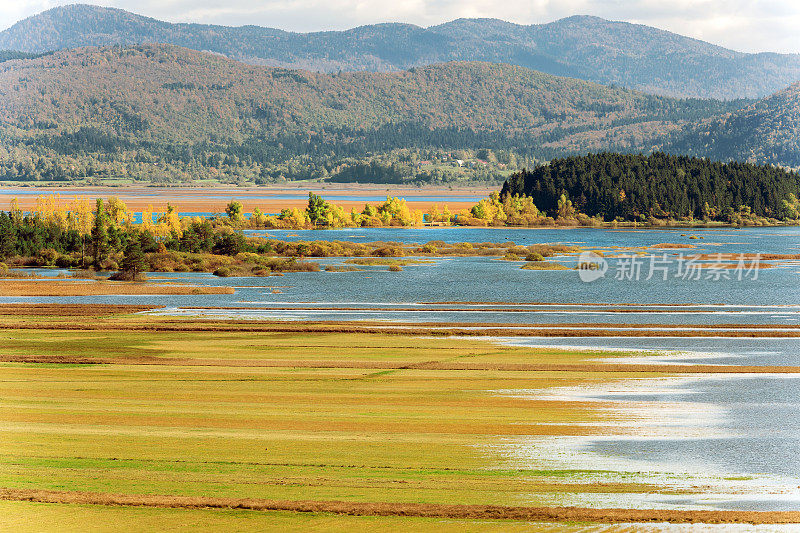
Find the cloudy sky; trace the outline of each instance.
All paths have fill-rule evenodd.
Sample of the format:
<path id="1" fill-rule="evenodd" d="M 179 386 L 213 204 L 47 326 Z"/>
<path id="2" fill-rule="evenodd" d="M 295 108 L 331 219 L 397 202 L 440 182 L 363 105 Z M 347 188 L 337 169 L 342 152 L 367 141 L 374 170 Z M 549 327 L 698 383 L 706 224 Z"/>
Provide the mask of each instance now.
<path id="1" fill-rule="evenodd" d="M 767 51 L 800 53 L 800 1 L 794 0 L 365 0 L 201 0 L 84 0 L 84 2 L 121 8 L 141 14 L 173 22 L 193 22 L 235 25 L 253 24 L 297 31 L 340 29 L 380 22 L 406 22 L 427 26 L 462 17 L 493 17 L 524 24 L 541 23 L 576 14 L 586 14 L 649 25 L 697 38 L 737 50 L 750 52 Z M 0 30 L 21 19 L 58 5 L 75 3 L 75 0 L 0 0 Z"/>

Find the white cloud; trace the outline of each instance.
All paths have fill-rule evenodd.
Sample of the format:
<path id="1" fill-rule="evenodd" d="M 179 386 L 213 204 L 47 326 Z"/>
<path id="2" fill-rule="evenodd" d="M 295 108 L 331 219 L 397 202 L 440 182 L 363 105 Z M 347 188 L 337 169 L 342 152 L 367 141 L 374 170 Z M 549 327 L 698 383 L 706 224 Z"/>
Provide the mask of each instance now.
<path id="1" fill-rule="evenodd" d="M 406 22 L 427 26 L 462 17 L 492 17 L 524 24 L 547 22 L 570 15 L 583 14 L 650 25 L 738 50 L 751 52 L 768 51 L 800 53 L 800 40 L 796 29 L 800 26 L 800 2 L 794 0 L 462 0 L 227 0 L 223 3 L 213 0 L 100 0 L 92 3 L 122 8 L 141 14 L 174 22 L 193 22 L 238 25 L 252 24 L 298 31 L 341 29 L 379 22 Z M 0 0 L 0 28 L 8 27 L 18 20 L 58 5 L 72 3 L 68 0 Z"/>

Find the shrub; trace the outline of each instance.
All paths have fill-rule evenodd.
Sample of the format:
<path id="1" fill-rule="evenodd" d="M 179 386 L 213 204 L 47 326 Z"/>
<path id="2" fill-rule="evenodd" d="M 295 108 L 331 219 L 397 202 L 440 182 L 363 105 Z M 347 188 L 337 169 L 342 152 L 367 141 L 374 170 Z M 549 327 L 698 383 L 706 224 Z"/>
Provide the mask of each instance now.
<path id="1" fill-rule="evenodd" d="M 325 267 L 325 272 L 349 272 L 362 271 L 364 270 L 351 265 L 329 265 Z"/>
<path id="2" fill-rule="evenodd" d="M 220 267 L 213 271 L 213 275 L 220 277 L 230 277 L 231 275 L 231 270 L 227 267 Z"/>
<path id="3" fill-rule="evenodd" d="M 530 262 L 533 261 L 544 261 L 544 257 L 540 254 L 535 252 L 533 252 L 526 255 L 525 260 Z"/>
<path id="4" fill-rule="evenodd" d="M 378 257 L 400 257 L 404 256 L 404 252 L 402 248 L 398 246 L 386 246 L 373 250 L 372 255 Z"/>
<path id="5" fill-rule="evenodd" d="M 73 257 L 69 255 L 60 255 L 55 262 L 55 266 L 62 268 L 70 268 L 78 266 L 81 261 L 77 258 Z"/>
<path id="6" fill-rule="evenodd" d="M 119 269 L 118 263 L 112 259 L 106 259 L 101 262 L 99 266 L 101 271 L 114 271 Z"/>
<path id="7" fill-rule="evenodd" d="M 397 265 L 393 265 L 388 268 L 388 271 L 393 272 L 399 272 L 403 270 L 401 266 Z"/>
<path id="8" fill-rule="evenodd" d="M 114 281 L 133 281 L 142 282 L 147 280 L 145 274 L 140 272 L 135 274 L 131 271 L 120 271 L 111 275 L 108 279 Z"/>
<path id="9" fill-rule="evenodd" d="M 428 243 L 424 245 L 423 245 L 420 250 L 422 253 L 433 254 L 437 253 L 438 250 L 436 246 L 429 243 Z"/>
<path id="10" fill-rule="evenodd" d="M 60 255 L 55 249 L 51 248 L 44 248 L 38 251 L 36 262 L 37 261 L 38 266 L 51 266 L 55 265 L 56 261 Z"/>
<path id="11" fill-rule="evenodd" d="M 235 258 L 240 261 L 245 262 L 256 262 L 261 258 L 258 254 L 250 252 L 241 252 L 236 254 Z"/>

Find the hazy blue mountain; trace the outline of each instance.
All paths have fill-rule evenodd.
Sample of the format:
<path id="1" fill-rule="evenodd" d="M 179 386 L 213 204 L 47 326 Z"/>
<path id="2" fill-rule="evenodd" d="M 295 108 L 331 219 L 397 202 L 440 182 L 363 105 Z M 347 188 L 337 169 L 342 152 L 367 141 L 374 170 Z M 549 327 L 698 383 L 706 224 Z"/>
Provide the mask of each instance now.
<path id="1" fill-rule="evenodd" d="M 556 75 L 567 76 L 605 84 L 616 84 L 642 91 L 675 96 L 719 98 L 763 97 L 800 80 L 800 54 L 741 53 L 655 28 L 585 16 L 576 16 L 541 25 L 518 25 L 494 19 L 462 19 L 427 28 L 406 24 L 376 24 L 343 31 L 296 33 L 254 26 L 234 27 L 194 24 L 172 24 L 120 10 L 86 5 L 73 5 L 55 8 L 21 21 L 0 34 L 0 49 L 39 52 L 78 47 L 120 44 L 165 43 L 218 54 L 247 63 L 327 72 L 348 71 L 394 71 L 449 61 L 483 61 L 513 64 Z"/>

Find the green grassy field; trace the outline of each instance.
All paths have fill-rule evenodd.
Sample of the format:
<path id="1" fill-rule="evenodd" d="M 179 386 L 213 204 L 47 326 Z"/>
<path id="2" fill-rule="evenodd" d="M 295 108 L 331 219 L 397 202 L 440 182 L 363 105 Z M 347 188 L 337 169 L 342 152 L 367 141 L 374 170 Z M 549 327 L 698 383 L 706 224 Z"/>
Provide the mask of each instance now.
<path id="1" fill-rule="evenodd" d="M 539 349 L 501 347 L 487 341 L 352 333 L 184 332 L 104 330 L 96 331 L 55 331 L 43 323 L 40 329 L 0 329 L 4 356 L 31 362 L 0 362 L 0 489 L 86 492 L 115 495 L 145 495 L 290 501 L 398 504 L 537 506 L 557 506 L 561 495 L 660 491 L 660 487 L 625 480 L 624 476 L 585 471 L 551 471 L 512 462 L 498 445 L 508 437 L 583 434 L 611 429 L 577 424 L 601 420 L 596 408 L 574 402 L 534 401 L 500 395 L 500 389 L 540 389 L 652 374 L 593 371 L 591 354 Z M 83 529 L 103 531 L 127 526 L 141 531 L 192 528 L 233 531 L 276 529 L 365 529 L 384 528 L 464 530 L 508 529 L 513 523 L 502 521 L 218 509 L 169 509 L 65 503 L 0 502 L 0 529 L 28 531 Z M 509 371 L 503 364 L 530 363 L 578 363 L 583 371 Z M 481 363 L 478 368 L 429 369 L 425 363 Z M 78 358 L 103 364 L 75 364 L 68 361 Z M 35 362 L 39 356 L 48 356 L 47 363 Z"/>

